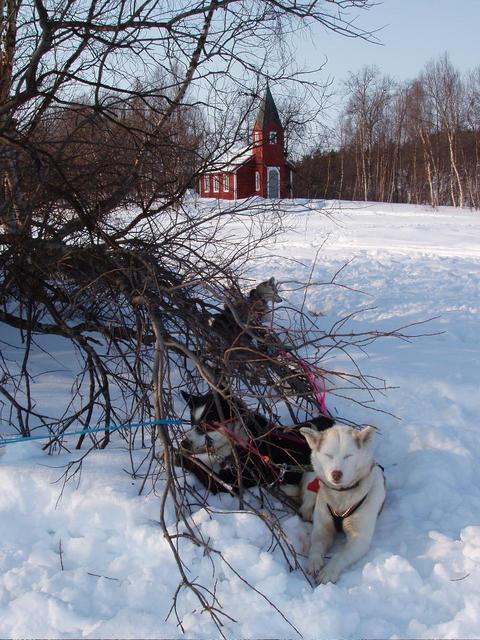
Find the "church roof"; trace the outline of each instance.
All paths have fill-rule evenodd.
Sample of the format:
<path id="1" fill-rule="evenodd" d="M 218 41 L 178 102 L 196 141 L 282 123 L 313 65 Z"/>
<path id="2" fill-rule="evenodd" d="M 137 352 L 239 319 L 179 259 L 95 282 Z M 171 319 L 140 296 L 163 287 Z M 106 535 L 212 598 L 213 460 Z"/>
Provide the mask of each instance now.
<path id="1" fill-rule="evenodd" d="M 237 169 L 248 161 L 253 159 L 253 149 L 252 145 L 244 147 L 234 146 L 224 153 L 213 162 L 211 167 L 207 173 L 214 173 L 219 171 L 228 172 L 236 171 Z"/>
<path id="2" fill-rule="evenodd" d="M 260 126 L 262 130 L 266 128 L 272 122 L 281 128 L 282 126 L 277 109 L 268 85 L 267 83 L 266 93 L 260 105 L 256 121 L 256 125 Z"/>

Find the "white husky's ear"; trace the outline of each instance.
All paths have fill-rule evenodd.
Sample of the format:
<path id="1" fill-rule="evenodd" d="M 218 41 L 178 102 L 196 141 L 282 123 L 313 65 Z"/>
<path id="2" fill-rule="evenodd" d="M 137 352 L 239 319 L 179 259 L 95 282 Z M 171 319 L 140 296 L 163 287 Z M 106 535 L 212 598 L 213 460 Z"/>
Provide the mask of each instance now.
<path id="1" fill-rule="evenodd" d="M 320 448 L 322 441 L 324 437 L 324 432 L 319 432 L 315 430 L 308 427 L 301 427 L 299 431 L 300 431 L 307 441 L 308 444 L 313 451 Z"/>
<path id="2" fill-rule="evenodd" d="M 374 426 L 367 426 L 358 431 L 353 431 L 353 437 L 357 443 L 358 447 L 365 446 L 371 443 L 373 437 L 376 430 Z"/>

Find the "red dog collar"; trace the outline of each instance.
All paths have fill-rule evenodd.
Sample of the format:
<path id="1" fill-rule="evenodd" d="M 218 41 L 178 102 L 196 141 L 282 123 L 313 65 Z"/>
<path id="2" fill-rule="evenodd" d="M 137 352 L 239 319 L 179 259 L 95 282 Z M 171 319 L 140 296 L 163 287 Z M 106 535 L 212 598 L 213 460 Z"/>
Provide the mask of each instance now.
<path id="1" fill-rule="evenodd" d="M 317 493 L 319 493 L 318 492 L 320 488 L 320 483 L 318 478 L 316 478 L 310 482 L 307 486 L 307 489 L 312 492 Z"/>

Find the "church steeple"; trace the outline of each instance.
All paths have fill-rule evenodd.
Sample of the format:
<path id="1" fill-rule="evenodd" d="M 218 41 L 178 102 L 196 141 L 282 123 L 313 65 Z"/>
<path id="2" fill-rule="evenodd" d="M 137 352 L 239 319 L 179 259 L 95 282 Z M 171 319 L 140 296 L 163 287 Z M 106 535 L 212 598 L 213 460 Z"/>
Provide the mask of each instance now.
<path id="1" fill-rule="evenodd" d="M 275 125 L 282 130 L 282 126 L 277 109 L 267 82 L 266 93 L 260 105 L 257 117 L 255 124 L 255 128 L 264 130 L 271 124 Z"/>

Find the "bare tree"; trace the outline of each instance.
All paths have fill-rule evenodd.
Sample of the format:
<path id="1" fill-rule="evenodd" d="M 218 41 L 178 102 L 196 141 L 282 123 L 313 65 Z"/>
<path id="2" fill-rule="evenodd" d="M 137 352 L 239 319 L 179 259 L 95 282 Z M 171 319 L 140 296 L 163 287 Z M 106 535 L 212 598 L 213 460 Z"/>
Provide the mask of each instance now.
<path id="1" fill-rule="evenodd" d="M 352 141 L 356 149 L 357 165 L 357 173 L 361 186 L 361 192 L 364 199 L 368 200 L 371 196 L 373 179 L 379 175 L 375 170 L 373 156 L 375 148 L 379 146 L 383 132 L 383 126 L 384 116 L 390 96 L 391 84 L 389 79 L 381 76 L 379 70 L 374 67 L 367 67 L 356 74 L 351 74 L 346 84 L 347 91 L 349 96 L 345 110 L 345 115 L 349 121 L 348 125 L 354 137 Z"/>
<path id="2" fill-rule="evenodd" d="M 470 147 L 470 153 L 465 154 L 466 158 L 465 165 L 468 171 L 468 176 L 466 188 L 472 206 L 478 209 L 480 206 L 480 186 L 479 182 L 480 156 L 480 69 L 478 66 L 468 75 L 465 90 L 465 111 L 466 125 L 473 137 Z"/>
<path id="3" fill-rule="evenodd" d="M 324 193 L 325 197 L 423 203 L 429 203 L 434 207 L 445 205 L 478 207 L 477 157 L 479 126 L 477 114 L 478 102 L 478 79 L 475 71 L 464 77 L 450 63 L 448 56 L 444 55 L 437 60 L 429 62 L 415 80 L 400 84 L 381 74 L 374 68 L 367 68 L 351 75 L 347 83 L 346 104 L 339 117 L 337 140 L 327 147 L 322 143 L 314 156 L 302 158 L 298 168 L 299 172 L 308 178 L 308 192 L 301 178 L 297 183 L 297 196 L 311 193 Z"/>
<path id="4" fill-rule="evenodd" d="M 462 94 L 463 88 L 458 72 L 453 68 L 446 54 L 437 61 L 428 64 L 422 77 L 422 83 L 432 104 L 433 117 L 446 137 L 447 141 L 450 167 L 450 174 L 449 187 L 453 206 L 463 206 L 464 202 L 463 186 L 459 170 L 457 154 L 458 135 L 463 124 L 463 98 Z"/>
<path id="5" fill-rule="evenodd" d="M 331 7 L 318 4 L 207 2 L 185 9 L 149 2 L 141 4 L 51 3 L 9 1 L 0 5 L 0 133 L 2 197 L 0 203 L 2 258 L 2 321 L 28 333 L 54 333 L 73 341 L 98 376 L 107 408 L 107 377 L 88 331 L 97 330 L 109 341 L 137 338 L 147 312 L 137 302 L 146 298 L 146 288 L 154 287 L 156 301 L 159 282 L 182 291 L 196 303 L 195 283 L 226 269 L 232 258 L 215 266 L 215 259 L 204 255 L 194 268 L 184 257 L 198 238 L 202 247 L 213 235 L 214 220 L 194 221 L 189 213 L 177 213 L 182 198 L 200 174 L 238 136 L 239 122 L 232 122 L 222 141 L 207 135 L 205 124 L 208 115 L 223 117 L 224 96 L 244 93 L 251 109 L 258 94 L 258 82 L 267 69 L 271 78 L 287 76 L 285 38 L 304 21 L 313 20 L 339 31 L 352 32 L 342 9 L 366 5 L 366 1 L 338 2 Z M 162 239 L 149 235 L 144 224 L 140 238 L 131 239 L 132 231 L 163 212 L 165 219 Z M 118 215 L 127 206 L 134 213 L 127 219 Z M 144 269 L 152 269 L 150 285 L 141 274 Z M 129 312 L 119 312 L 119 299 L 130 307 Z M 167 267 L 154 267 L 154 262 L 168 264 L 170 250 L 173 262 Z M 110 409 L 99 416 L 108 420 Z"/>

